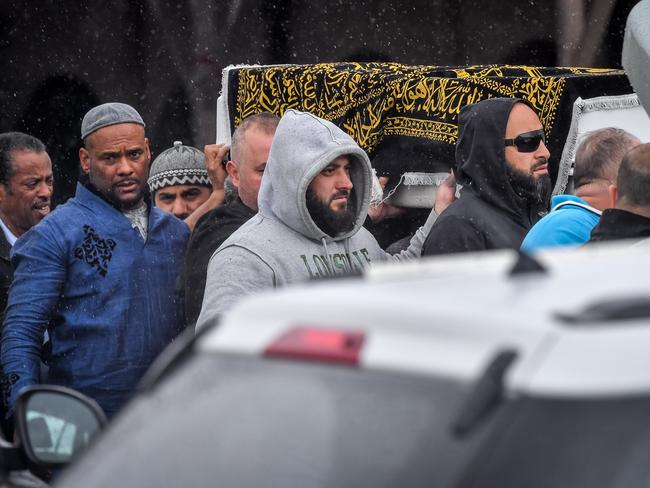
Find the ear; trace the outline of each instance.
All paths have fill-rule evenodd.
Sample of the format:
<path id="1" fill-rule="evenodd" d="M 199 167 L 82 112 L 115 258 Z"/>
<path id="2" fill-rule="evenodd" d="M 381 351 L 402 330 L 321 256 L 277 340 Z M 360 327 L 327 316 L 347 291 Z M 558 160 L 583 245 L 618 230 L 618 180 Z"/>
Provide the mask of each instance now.
<path id="1" fill-rule="evenodd" d="M 608 191 L 610 202 L 610 208 L 614 208 L 618 199 L 618 190 L 616 184 L 609 185 L 608 190 Z"/>
<path id="2" fill-rule="evenodd" d="M 227 172 L 231 179 L 231 180 L 235 187 L 239 188 L 239 169 L 237 164 L 230 159 L 226 164 L 225 168 Z"/>
<path id="3" fill-rule="evenodd" d="M 148 164 L 151 160 L 151 156 L 150 145 L 148 138 L 145 137 L 145 144 L 146 150 L 147 160 Z"/>
<path id="4" fill-rule="evenodd" d="M 82 171 L 86 174 L 88 174 L 90 169 L 90 156 L 88 152 L 85 148 L 81 147 L 79 151 L 79 156 L 80 164 Z"/>
<path id="5" fill-rule="evenodd" d="M 0 203 L 4 202 L 6 194 L 6 186 L 4 183 L 0 183 Z"/>

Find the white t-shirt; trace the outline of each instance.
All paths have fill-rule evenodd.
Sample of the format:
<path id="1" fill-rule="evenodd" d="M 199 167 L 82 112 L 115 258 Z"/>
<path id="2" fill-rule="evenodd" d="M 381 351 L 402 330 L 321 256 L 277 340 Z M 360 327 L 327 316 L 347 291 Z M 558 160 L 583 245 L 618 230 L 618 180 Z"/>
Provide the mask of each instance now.
<path id="1" fill-rule="evenodd" d="M 137 228 L 143 238 L 146 242 L 148 227 L 148 208 L 146 204 L 144 204 L 139 207 L 131 210 L 123 211 L 123 213 L 131 223 L 133 228 Z"/>
<path id="2" fill-rule="evenodd" d="M 0 226 L 10 246 L 14 247 L 13 246 L 17 239 L 17 238 L 5 224 L 2 220 L 1 218 L 0 220 Z"/>

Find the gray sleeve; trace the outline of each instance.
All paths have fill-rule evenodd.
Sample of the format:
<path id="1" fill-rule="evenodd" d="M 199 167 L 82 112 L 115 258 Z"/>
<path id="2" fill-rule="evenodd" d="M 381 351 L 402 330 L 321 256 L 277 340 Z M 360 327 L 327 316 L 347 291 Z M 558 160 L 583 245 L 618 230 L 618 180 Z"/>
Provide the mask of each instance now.
<path id="1" fill-rule="evenodd" d="M 230 309 L 241 298 L 252 293 L 275 287 L 275 276 L 271 267 L 256 254 L 244 248 L 237 246 L 229 246 L 215 252 L 210 260 L 207 270 L 207 278 L 201 311 L 196 326 L 197 331 L 208 325 L 218 321 L 219 317 Z"/>
<path id="2" fill-rule="evenodd" d="M 416 259 L 420 258 L 425 241 L 438 217 L 438 215 L 433 207 L 425 223 L 419 228 L 411 239 L 408 248 L 397 254 L 391 255 L 387 255 L 388 259 L 398 261 Z"/>

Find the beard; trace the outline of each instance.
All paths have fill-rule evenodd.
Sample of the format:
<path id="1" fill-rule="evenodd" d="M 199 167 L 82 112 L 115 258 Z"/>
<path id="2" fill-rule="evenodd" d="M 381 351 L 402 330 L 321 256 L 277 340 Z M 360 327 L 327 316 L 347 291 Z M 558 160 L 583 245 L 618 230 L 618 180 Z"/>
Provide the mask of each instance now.
<path id="1" fill-rule="evenodd" d="M 139 179 L 133 178 L 128 179 L 135 182 L 138 186 L 137 190 L 134 194 L 127 198 L 119 196 L 119 190 L 116 183 L 106 188 L 100 188 L 96 185 L 93 186 L 103 195 L 106 200 L 121 211 L 127 211 L 139 207 L 147 193 L 147 188 Z M 91 178 L 91 185 L 93 182 Z"/>
<path id="2" fill-rule="evenodd" d="M 350 231 L 354 228 L 356 222 L 357 216 L 355 211 L 356 207 L 355 200 L 355 193 L 346 190 L 342 190 L 331 197 L 328 201 L 324 201 L 318 198 L 309 188 L 306 193 L 306 205 L 312 219 L 317 226 L 321 230 L 331 237 L 346 233 Z M 348 196 L 347 206 L 339 212 L 334 211 L 329 207 L 332 200 L 344 194 Z"/>
<path id="3" fill-rule="evenodd" d="M 508 163 L 506 163 L 506 173 L 509 181 L 512 188 L 519 197 L 523 198 L 534 205 L 548 206 L 552 189 L 551 184 L 550 176 L 547 174 L 537 177 L 532 172 L 535 168 L 548 163 L 544 160 L 535 164 L 529 173 L 523 172 L 518 169 L 513 167 Z"/>

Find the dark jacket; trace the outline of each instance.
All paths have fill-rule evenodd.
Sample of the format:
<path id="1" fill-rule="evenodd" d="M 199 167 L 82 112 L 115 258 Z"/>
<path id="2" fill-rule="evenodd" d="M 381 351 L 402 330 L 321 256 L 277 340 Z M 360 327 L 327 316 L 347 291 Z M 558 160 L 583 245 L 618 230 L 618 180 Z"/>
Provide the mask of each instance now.
<path id="1" fill-rule="evenodd" d="M 640 239 L 646 237 L 650 237 L 650 218 L 645 217 L 638 214 L 614 208 L 603 211 L 600 221 L 591 234 L 590 242 L 606 241 L 611 240 L 635 238 Z"/>
<path id="2" fill-rule="evenodd" d="M 459 116 L 459 137 L 456 146 L 456 162 L 455 171 L 457 182 L 463 186 L 460 198 L 449 206 L 440 216 L 434 225 L 424 245 L 423 255 L 429 255 L 506 248 L 518 249 L 527 232 L 538 219 L 541 209 L 532 206 L 530 202 L 516 193 L 510 184 L 506 170 L 504 137 L 508 120 L 512 107 L 522 100 L 498 98 L 484 101 L 479 104 L 464 107 Z"/>
<path id="3" fill-rule="evenodd" d="M 7 240 L 4 233 L 0 229 L 0 321 L 3 317 L 6 306 L 8 293 L 9 288 L 13 279 L 13 268 L 10 261 L 10 254 L 11 246 Z"/>
<path id="4" fill-rule="evenodd" d="M 243 224 L 256 214 L 256 211 L 249 208 L 238 198 L 230 203 L 217 208 L 207 213 L 199 219 L 191 236 L 188 246 L 183 273 L 184 278 L 183 283 L 184 292 L 185 314 L 188 325 L 194 326 L 199 315 L 201 309 L 206 281 L 207 266 L 213 254 L 226 239 Z"/>

